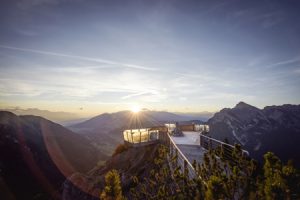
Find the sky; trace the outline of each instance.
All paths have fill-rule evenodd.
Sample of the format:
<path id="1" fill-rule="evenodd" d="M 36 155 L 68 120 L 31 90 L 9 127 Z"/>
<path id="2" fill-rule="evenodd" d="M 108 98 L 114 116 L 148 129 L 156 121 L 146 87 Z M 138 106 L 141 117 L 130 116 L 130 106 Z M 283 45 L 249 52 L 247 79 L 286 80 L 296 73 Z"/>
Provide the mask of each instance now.
<path id="1" fill-rule="evenodd" d="M 296 0 L 254 0 L 250 1 L 232 0 L 150 0 L 105 0 L 3 0 L 0 9 L 0 108 L 34 108 L 52 111 L 70 112 L 84 116 L 129 109 L 130 107 L 138 105 L 143 108 L 176 112 L 196 112 L 207 111 L 214 112 L 226 107 L 232 107 L 240 101 L 262 108 L 267 105 L 300 104 L 300 2 Z"/>

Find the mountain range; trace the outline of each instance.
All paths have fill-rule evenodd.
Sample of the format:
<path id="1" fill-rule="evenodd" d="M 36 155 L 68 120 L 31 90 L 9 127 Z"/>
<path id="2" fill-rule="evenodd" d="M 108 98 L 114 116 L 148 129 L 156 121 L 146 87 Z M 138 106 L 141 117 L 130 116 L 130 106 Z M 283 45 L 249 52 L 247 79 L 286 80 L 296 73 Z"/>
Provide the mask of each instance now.
<path id="1" fill-rule="evenodd" d="M 132 128 L 142 128 L 160 125 L 170 122 L 191 123 L 205 123 L 199 119 L 188 116 L 166 112 L 145 110 L 137 114 L 127 111 L 112 113 L 105 113 L 85 121 L 65 127 L 41 117 L 29 115 L 23 116 L 18 116 L 10 112 L 0 111 L 0 199 L 49 199 L 48 194 L 74 196 L 73 191 L 81 192 L 67 180 L 72 180 L 78 185 L 84 186 L 85 181 L 96 174 L 103 179 L 104 172 L 115 167 L 110 157 L 118 144 L 123 143 L 122 130 Z M 267 106 L 263 110 L 240 101 L 234 108 L 224 108 L 207 121 L 210 127 L 209 135 L 220 140 L 227 139 L 230 144 L 238 143 L 250 152 L 250 156 L 260 161 L 264 153 L 272 150 L 283 162 L 293 158 L 295 164 L 299 167 L 300 155 L 300 114 L 300 105 Z M 134 155 L 142 159 L 143 155 Z M 105 170 L 100 175 L 99 169 Z M 130 160 L 130 153 L 126 159 Z M 125 163 L 124 158 L 119 158 Z"/>
<path id="2" fill-rule="evenodd" d="M 0 110 L 5 111 L 11 112 L 17 115 L 31 115 L 40 116 L 47 119 L 64 126 L 70 126 L 90 119 L 89 115 L 81 113 L 76 113 L 57 111 L 43 110 L 36 108 L 31 108 L 11 107 L 0 107 Z M 175 112 L 174 114 L 178 115 L 187 119 L 197 119 L 202 121 L 206 121 L 213 116 L 213 112 L 202 111 L 204 112 Z M 148 109 L 144 108 L 143 111 L 149 111 Z M 151 111 L 154 112 L 161 112 L 159 111 Z M 162 112 L 165 113 L 169 113 L 167 112 Z M 105 113 L 103 114 L 107 114 L 109 113 Z"/>
<path id="3" fill-rule="evenodd" d="M 210 128 L 210 136 L 223 141 L 225 138 L 232 144 L 237 143 L 241 144 L 245 149 L 249 151 L 251 156 L 258 160 L 261 160 L 264 153 L 271 151 L 275 153 L 281 160 L 286 161 L 292 158 L 296 165 L 300 166 L 300 148 L 299 144 L 300 140 L 300 105 L 293 105 L 287 104 L 279 106 L 268 106 L 262 109 L 257 108 L 243 102 L 239 102 L 234 108 L 226 108 L 217 113 L 210 119 L 208 121 Z"/>

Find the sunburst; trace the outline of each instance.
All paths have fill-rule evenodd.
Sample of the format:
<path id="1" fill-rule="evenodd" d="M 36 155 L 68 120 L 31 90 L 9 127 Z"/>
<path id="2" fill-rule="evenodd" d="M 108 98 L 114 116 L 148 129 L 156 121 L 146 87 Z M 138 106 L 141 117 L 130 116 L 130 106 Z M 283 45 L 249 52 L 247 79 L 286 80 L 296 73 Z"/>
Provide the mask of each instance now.
<path id="1" fill-rule="evenodd" d="M 133 105 L 130 110 L 134 113 L 136 114 L 140 112 L 141 111 L 141 107 L 138 105 Z"/>

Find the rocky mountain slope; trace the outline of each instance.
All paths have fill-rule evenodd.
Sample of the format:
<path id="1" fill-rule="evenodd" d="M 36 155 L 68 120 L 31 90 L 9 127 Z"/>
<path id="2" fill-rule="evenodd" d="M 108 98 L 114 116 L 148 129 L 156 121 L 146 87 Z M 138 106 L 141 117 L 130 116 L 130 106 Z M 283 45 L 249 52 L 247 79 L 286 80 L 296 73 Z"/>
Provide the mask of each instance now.
<path id="1" fill-rule="evenodd" d="M 107 172 L 115 168 L 120 173 L 123 191 L 125 195 L 128 195 L 129 189 L 133 183 L 132 176 L 137 176 L 141 178 L 149 176 L 150 172 L 154 167 L 154 159 L 157 158 L 159 145 L 155 144 L 137 148 L 128 148 L 123 151 L 118 153 L 110 158 L 103 166 L 96 167 L 87 174 L 78 173 L 74 174 L 67 179 L 64 184 L 63 191 L 63 200 L 80 200 L 84 199 L 89 200 L 97 200 L 102 190 L 104 189 L 105 185 L 104 177 Z"/>
<path id="2" fill-rule="evenodd" d="M 207 121 L 210 126 L 210 132 L 211 136 L 221 140 L 228 139 L 230 143 L 240 143 L 247 149 L 254 158 L 261 159 L 263 154 L 268 151 L 272 151 L 280 157 L 284 161 L 290 159 L 294 160 L 295 164 L 300 165 L 300 145 L 299 147 L 300 140 L 300 105 L 267 106 L 263 109 L 260 109 L 240 101 L 233 109 L 227 108 L 223 109 Z"/>
<path id="3" fill-rule="evenodd" d="M 108 157 L 99 152 L 83 137 L 59 125 L 40 117 L 32 116 L 18 116 L 9 112 L 0 111 L 0 199 L 6 199 L 15 195 L 15 199 L 25 199 L 42 198 L 46 194 L 59 194 L 59 190 L 65 178 L 76 172 L 86 172 L 95 166 L 99 160 L 104 160 Z"/>

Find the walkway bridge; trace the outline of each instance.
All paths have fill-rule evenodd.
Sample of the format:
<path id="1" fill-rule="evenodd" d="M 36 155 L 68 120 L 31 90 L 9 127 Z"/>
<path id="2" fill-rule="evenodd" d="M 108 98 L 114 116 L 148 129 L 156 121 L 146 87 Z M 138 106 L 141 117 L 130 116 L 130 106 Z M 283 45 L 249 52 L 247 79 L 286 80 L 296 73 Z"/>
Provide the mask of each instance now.
<path id="1" fill-rule="evenodd" d="M 197 163 L 201 164 L 203 161 L 204 154 L 211 149 L 221 148 L 224 152 L 224 156 L 230 159 L 234 146 L 215 139 L 208 136 L 207 135 L 209 131 L 209 125 L 201 125 L 195 124 L 187 125 L 165 124 L 165 126 L 157 126 L 149 128 L 141 129 L 132 129 L 123 131 L 124 139 L 124 143 L 125 143 L 133 147 L 138 147 L 147 145 L 155 143 L 163 143 L 168 146 L 169 152 L 169 158 L 175 158 L 175 161 L 170 163 L 171 170 L 173 170 L 179 166 L 182 173 L 188 173 L 188 177 L 191 179 L 196 177 L 196 172 L 192 164 L 196 161 Z M 179 136 L 175 136 L 174 131 L 177 127 L 183 133 Z M 247 151 L 243 150 L 243 154 L 250 155 Z"/>

